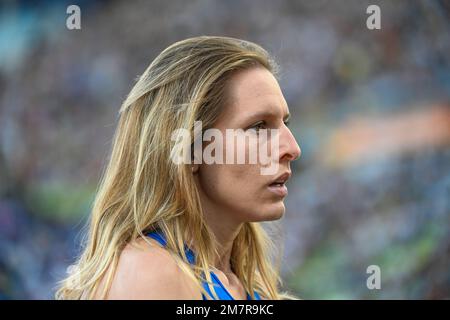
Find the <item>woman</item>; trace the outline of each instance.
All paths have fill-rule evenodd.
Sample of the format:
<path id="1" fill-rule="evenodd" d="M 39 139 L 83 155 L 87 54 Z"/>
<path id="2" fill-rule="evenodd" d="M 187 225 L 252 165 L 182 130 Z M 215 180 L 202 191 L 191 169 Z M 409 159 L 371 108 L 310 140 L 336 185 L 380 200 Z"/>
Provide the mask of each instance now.
<path id="1" fill-rule="evenodd" d="M 291 174 L 289 163 L 300 156 L 300 149 L 287 126 L 289 110 L 275 77 L 275 64 L 266 51 L 256 44 L 232 38 L 201 36 L 178 42 L 165 49 L 151 64 L 132 89 L 119 111 L 120 117 L 114 138 L 110 160 L 102 179 L 93 207 L 86 246 L 67 279 L 62 282 L 55 297 L 65 299 L 282 299 L 296 298 L 285 292 L 280 292 L 281 276 L 269 257 L 273 252 L 273 242 L 259 222 L 280 219 L 285 211 L 283 200 L 287 193 L 285 183 Z M 177 140 L 172 134 L 183 127 L 193 133 L 191 138 L 183 147 L 192 146 L 198 137 L 194 132 L 195 121 L 201 121 L 203 132 L 213 128 L 223 133 L 229 128 L 246 134 L 250 145 L 255 143 L 262 129 L 274 129 L 278 144 L 268 139 L 270 162 L 276 163 L 276 171 L 269 174 L 261 174 L 262 167 L 267 167 L 269 163 L 207 163 L 190 154 L 195 161 L 178 163 L 172 157 Z M 249 146 L 240 142 L 232 146 L 233 150 L 244 147 L 246 157 L 250 156 Z M 232 152 L 224 137 L 224 150 L 215 150 L 227 154 Z M 211 142 L 206 140 L 200 145 L 205 149 Z"/>

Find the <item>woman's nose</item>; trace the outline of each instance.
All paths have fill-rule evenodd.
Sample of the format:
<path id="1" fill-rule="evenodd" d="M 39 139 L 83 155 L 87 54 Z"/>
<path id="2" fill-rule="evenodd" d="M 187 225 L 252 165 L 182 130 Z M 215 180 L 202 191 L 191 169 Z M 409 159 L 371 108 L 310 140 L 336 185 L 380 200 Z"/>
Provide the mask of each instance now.
<path id="1" fill-rule="evenodd" d="M 301 156 L 301 150 L 295 138 L 292 133 L 288 127 L 286 127 L 281 130 L 280 143 L 280 160 L 286 160 L 291 161 L 295 160 Z"/>

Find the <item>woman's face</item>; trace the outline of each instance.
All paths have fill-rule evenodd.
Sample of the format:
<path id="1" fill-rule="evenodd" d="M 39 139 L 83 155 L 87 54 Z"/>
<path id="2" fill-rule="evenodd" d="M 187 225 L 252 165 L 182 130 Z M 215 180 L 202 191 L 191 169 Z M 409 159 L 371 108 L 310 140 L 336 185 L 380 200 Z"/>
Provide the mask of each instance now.
<path id="1" fill-rule="evenodd" d="M 269 71 L 263 68 L 252 68 L 237 73 L 232 76 L 227 86 L 228 103 L 214 126 L 222 132 L 223 138 L 223 152 L 224 164 L 207 164 L 203 163 L 194 167 L 196 181 L 200 194 L 203 208 L 206 212 L 216 215 L 224 214 L 236 222 L 248 222 L 265 221 L 279 219 L 284 214 L 285 208 L 283 201 L 287 193 L 287 189 L 283 182 L 291 175 L 290 162 L 300 156 L 301 151 L 294 137 L 286 124 L 289 114 L 288 107 L 277 81 Z M 263 172 L 262 168 L 268 168 L 268 163 L 249 163 L 250 152 L 256 151 L 249 146 L 257 144 L 259 135 L 255 132 L 261 129 L 278 129 L 278 147 L 274 140 L 269 140 L 267 147 L 271 170 Z M 237 148 L 243 148 L 246 158 L 246 164 L 226 163 L 226 156 L 230 150 L 226 135 L 226 129 L 244 129 L 248 137 L 245 144 L 239 143 L 239 139 L 233 138 L 235 155 L 239 152 Z M 277 136 L 272 134 L 273 139 Z"/>

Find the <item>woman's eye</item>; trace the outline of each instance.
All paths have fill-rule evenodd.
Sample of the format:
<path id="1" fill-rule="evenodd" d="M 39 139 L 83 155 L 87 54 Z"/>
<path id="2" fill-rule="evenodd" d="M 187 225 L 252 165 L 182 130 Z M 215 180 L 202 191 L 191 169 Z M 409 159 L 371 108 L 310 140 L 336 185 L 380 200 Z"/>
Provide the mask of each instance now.
<path id="1" fill-rule="evenodd" d="M 260 131 L 258 130 L 264 129 L 266 126 L 264 122 L 260 122 L 256 124 L 249 128 L 249 129 L 253 129 L 257 131 L 258 132 Z"/>

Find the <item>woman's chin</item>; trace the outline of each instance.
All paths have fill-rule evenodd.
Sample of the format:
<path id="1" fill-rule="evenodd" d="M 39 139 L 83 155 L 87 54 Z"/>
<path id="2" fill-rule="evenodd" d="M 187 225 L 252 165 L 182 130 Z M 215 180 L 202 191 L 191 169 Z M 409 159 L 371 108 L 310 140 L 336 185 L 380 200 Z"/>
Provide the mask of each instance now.
<path id="1" fill-rule="evenodd" d="M 258 219 L 254 222 L 263 221 L 271 221 L 281 219 L 285 212 L 285 207 L 284 203 L 282 201 L 275 203 L 271 204 L 266 207 L 261 209 L 257 214 L 256 219 Z"/>

